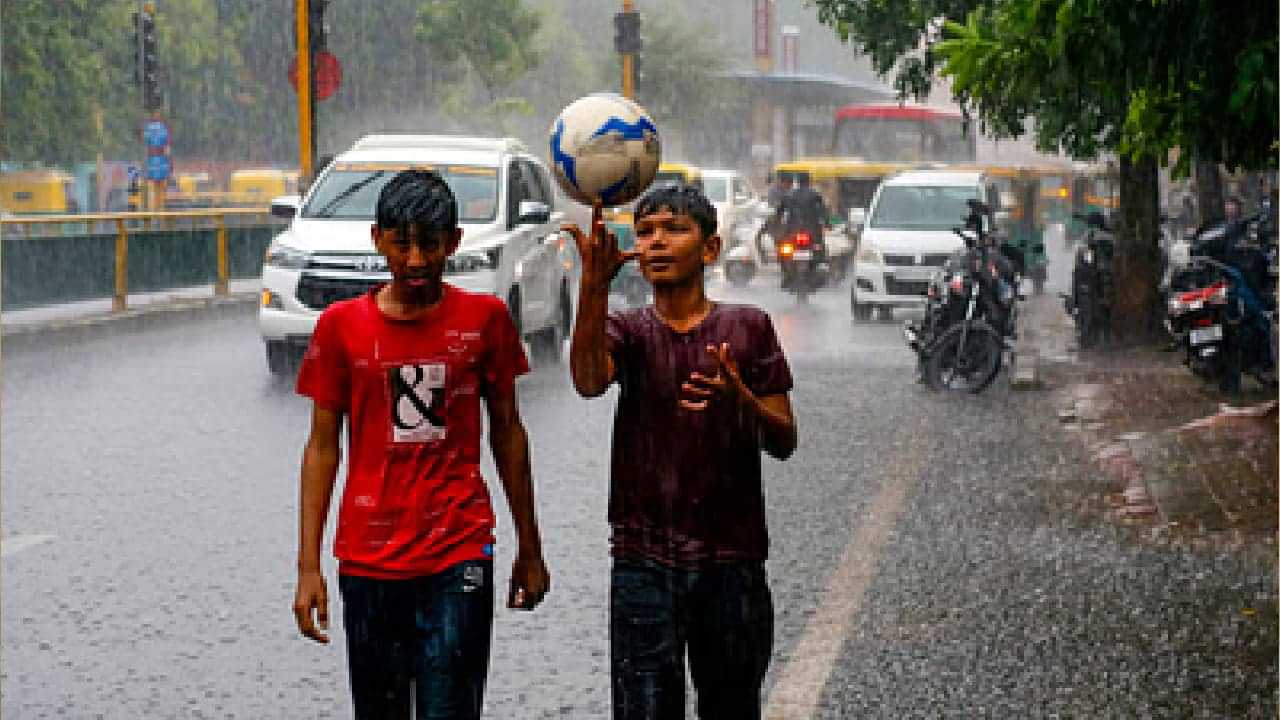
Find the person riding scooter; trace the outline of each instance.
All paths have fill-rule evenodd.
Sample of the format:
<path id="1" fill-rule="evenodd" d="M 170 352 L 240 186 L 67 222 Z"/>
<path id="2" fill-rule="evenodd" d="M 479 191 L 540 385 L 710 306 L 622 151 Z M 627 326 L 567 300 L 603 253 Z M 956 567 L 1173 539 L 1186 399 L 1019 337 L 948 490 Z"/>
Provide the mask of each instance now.
<path id="1" fill-rule="evenodd" d="M 828 218 L 828 210 L 822 195 L 812 188 L 810 178 L 807 173 L 797 173 L 796 178 L 796 187 L 784 196 L 775 214 L 774 225 L 782 230 L 778 237 L 783 239 L 807 235 L 806 249 L 812 253 L 810 267 L 817 267 L 827 262 L 825 245 L 823 241 L 826 223 Z M 796 274 L 784 272 L 783 287 L 788 289 Z"/>

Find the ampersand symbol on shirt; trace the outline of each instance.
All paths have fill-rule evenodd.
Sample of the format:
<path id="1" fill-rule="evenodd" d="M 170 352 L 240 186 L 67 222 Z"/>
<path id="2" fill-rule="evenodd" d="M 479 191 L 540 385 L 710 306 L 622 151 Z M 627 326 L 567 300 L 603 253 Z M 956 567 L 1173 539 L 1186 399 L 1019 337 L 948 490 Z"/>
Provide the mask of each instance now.
<path id="1" fill-rule="evenodd" d="M 408 365 L 391 369 L 389 373 L 392 396 L 392 420 L 398 428 L 409 430 L 420 427 L 426 422 L 436 427 L 442 427 L 446 424 L 440 414 L 444 388 L 424 386 L 426 378 L 426 369 L 421 365 Z M 415 423 L 405 418 L 406 408 L 403 401 L 407 401 L 410 407 L 416 411 L 419 416 Z M 405 370 L 412 372 L 412 381 L 406 380 Z"/>

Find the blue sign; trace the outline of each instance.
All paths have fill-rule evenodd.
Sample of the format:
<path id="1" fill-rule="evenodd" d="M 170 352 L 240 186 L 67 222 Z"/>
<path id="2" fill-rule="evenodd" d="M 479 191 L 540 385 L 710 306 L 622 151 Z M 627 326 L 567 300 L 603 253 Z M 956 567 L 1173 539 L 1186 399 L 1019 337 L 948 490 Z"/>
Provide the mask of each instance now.
<path id="1" fill-rule="evenodd" d="M 170 143 L 170 131 L 168 126 L 165 122 L 157 120 L 152 120 L 145 125 L 143 134 L 146 145 L 153 148 L 162 148 L 166 146 Z"/>
<path id="2" fill-rule="evenodd" d="M 172 169 L 169 157 L 166 155 L 153 155 L 146 158 L 146 175 L 147 179 L 155 181 L 165 181 L 169 176 Z"/>

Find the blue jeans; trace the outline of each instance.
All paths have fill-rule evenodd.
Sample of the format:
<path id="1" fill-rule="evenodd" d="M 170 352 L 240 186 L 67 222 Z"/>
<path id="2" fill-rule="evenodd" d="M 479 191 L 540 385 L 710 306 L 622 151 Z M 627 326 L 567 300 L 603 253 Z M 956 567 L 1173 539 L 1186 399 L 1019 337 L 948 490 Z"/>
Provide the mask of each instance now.
<path id="1" fill-rule="evenodd" d="M 467 720 L 480 718 L 488 666 L 494 601 L 492 560 L 462 562 L 437 574 L 406 580 L 386 580 L 340 574 L 339 581 L 347 640 L 349 674 L 356 719 L 409 718 L 412 698 L 418 719 L 437 718 Z"/>
<path id="2" fill-rule="evenodd" d="M 615 720 L 678 720 L 685 717 L 685 653 L 696 694 L 697 715 L 700 719 L 757 720 L 761 717 L 760 690 L 772 651 L 773 609 L 763 563 L 720 564 L 697 570 L 681 570 L 642 560 L 615 559 L 612 571 L 610 607 L 610 629 L 613 714 Z"/>

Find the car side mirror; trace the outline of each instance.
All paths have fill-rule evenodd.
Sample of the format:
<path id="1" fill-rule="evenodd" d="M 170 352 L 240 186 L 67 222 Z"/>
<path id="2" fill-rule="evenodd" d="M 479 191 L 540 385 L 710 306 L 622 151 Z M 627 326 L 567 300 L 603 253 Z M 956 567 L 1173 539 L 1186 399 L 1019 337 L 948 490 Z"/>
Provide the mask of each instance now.
<path id="1" fill-rule="evenodd" d="M 532 224 L 544 224 L 550 221 L 550 207 L 545 203 L 539 201 L 529 200 L 524 200 L 519 203 L 516 223 L 517 225 Z"/>
<path id="2" fill-rule="evenodd" d="M 270 214 L 274 217 L 285 219 L 291 219 L 296 216 L 301 203 L 301 197 L 298 195 L 286 195 L 278 197 L 272 199 L 270 206 Z"/>
<path id="3" fill-rule="evenodd" d="M 850 226 L 857 227 L 862 227 L 866 221 L 866 209 L 859 207 L 849 208 L 848 215 L 848 219 Z"/>

